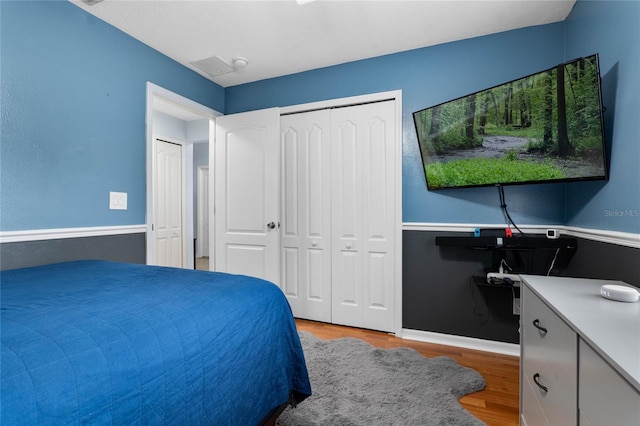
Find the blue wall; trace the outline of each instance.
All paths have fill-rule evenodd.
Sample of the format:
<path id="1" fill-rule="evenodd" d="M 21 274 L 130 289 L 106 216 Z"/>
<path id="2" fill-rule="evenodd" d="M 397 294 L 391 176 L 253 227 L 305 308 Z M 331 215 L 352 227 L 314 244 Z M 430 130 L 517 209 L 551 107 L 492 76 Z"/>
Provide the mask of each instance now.
<path id="1" fill-rule="evenodd" d="M 427 192 L 411 115 L 413 111 L 549 67 L 578 56 L 598 52 L 602 66 L 604 99 L 608 109 L 605 118 L 611 148 L 611 179 L 605 184 L 599 182 L 506 187 L 505 191 L 510 212 L 517 224 L 557 224 L 640 233 L 640 218 L 634 214 L 640 207 L 640 141 L 634 125 L 640 116 L 639 100 L 640 48 L 640 1 L 579 1 L 566 22 L 513 31 L 389 55 L 223 89 L 66 1 L 0 1 L 1 37 L 1 94 L 2 116 L 0 162 L 0 231 L 52 228 L 141 224 L 145 222 L 145 84 L 147 80 L 216 110 L 231 113 L 399 89 L 403 90 L 403 219 L 407 222 L 486 223 L 505 224 L 496 188 Z M 129 193 L 129 211 L 108 211 L 108 191 L 121 191 Z"/>
<path id="2" fill-rule="evenodd" d="M 639 1 L 597 1 L 579 0 L 567 20 L 561 23 L 523 29 L 385 56 L 253 83 L 227 88 L 226 112 L 231 113 L 276 106 L 282 106 L 388 90 L 403 89 L 403 221 L 408 222 L 491 224 L 505 224 L 499 205 L 498 189 L 488 188 L 428 192 L 420 162 L 420 155 L 411 116 L 414 111 L 550 67 L 567 60 L 594 53 L 600 53 L 603 79 L 603 96 L 608 109 L 605 120 L 611 147 L 611 179 L 607 182 L 597 182 L 505 187 L 505 194 L 509 210 L 516 224 L 564 224 L 582 227 L 640 233 L 640 218 L 638 212 L 640 200 L 639 155 L 640 139 L 633 123 L 640 115 L 638 110 L 640 63 L 638 57 L 640 34 Z"/>
<path id="3" fill-rule="evenodd" d="M 369 93 L 401 89 L 403 93 L 403 222 L 494 224 L 506 223 L 500 208 L 498 190 L 494 188 L 462 189 L 432 192 L 427 191 L 412 115 L 414 111 L 452 99 L 554 66 L 564 61 L 564 24 L 559 23 L 513 31 L 394 54 L 228 88 L 226 94 L 226 112 L 230 113 L 276 106 L 282 106 Z M 515 186 L 504 188 L 510 213 L 517 224 L 564 224 L 564 185 Z"/>
<path id="4" fill-rule="evenodd" d="M 567 191 L 567 225 L 640 233 L 640 133 L 638 127 L 640 116 L 640 1 L 583 1 L 578 2 L 566 23 L 566 48 L 568 57 L 578 57 L 599 51 L 603 91 L 603 102 L 607 109 L 605 113 L 605 125 L 610 145 L 610 179 L 606 185 L 600 183 L 580 184 L 578 191 Z"/>
<path id="5" fill-rule="evenodd" d="M 66 1 L 2 1 L 1 6 L 1 93 L 2 117 L 0 163 L 1 176 L 0 203 L 2 231 L 55 228 L 144 224 L 146 204 L 145 137 L 146 81 L 151 82 L 216 110 L 224 110 L 225 92 L 222 88 Z M 128 192 L 128 211 L 108 210 L 108 191 Z"/>

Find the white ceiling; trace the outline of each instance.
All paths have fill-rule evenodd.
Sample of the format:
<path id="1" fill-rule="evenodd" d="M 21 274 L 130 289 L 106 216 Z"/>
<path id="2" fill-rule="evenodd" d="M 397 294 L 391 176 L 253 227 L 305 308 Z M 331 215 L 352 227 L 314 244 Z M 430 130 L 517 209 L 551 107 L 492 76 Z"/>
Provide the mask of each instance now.
<path id="1" fill-rule="evenodd" d="M 379 0 L 318 0 L 300 5 L 294 0 L 105 0 L 91 6 L 80 0 L 69 0 L 81 8 L 224 87 L 265 79 L 372 57 L 520 28 L 562 21 L 568 16 L 576 0 Z M 229 65 L 236 56 L 246 58 L 250 64 L 244 69 L 213 77 L 190 64 L 217 55 Z"/>

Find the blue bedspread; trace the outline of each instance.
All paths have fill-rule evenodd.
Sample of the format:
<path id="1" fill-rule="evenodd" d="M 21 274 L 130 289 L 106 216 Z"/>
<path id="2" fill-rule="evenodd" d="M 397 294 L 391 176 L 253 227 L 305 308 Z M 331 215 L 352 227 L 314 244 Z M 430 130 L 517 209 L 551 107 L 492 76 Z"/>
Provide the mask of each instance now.
<path id="1" fill-rule="evenodd" d="M 265 281 L 244 276 L 98 261 L 81 261 L 1 272 L 1 390 L 0 411 L 2 424 L 95 424 L 256 425 L 273 408 L 288 401 L 291 394 L 299 401 L 310 395 L 310 386 L 301 346 L 288 303 L 278 287 Z"/>

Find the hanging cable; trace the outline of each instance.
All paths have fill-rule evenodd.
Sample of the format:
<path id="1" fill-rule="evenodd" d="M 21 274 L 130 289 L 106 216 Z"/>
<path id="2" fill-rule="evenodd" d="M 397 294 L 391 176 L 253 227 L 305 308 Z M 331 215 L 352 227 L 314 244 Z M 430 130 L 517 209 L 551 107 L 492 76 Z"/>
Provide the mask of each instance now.
<path id="1" fill-rule="evenodd" d="M 521 230 L 515 223 L 511 217 L 507 209 L 506 201 L 505 200 L 504 189 L 502 185 L 498 185 L 499 194 L 500 198 L 500 206 L 502 209 L 506 219 L 507 219 L 508 224 L 511 224 L 517 230 L 518 230 L 521 235 L 521 236 L 528 237 L 528 235 Z"/>
<path id="2" fill-rule="evenodd" d="M 499 268 L 507 267 L 506 268 L 508 272 L 506 273 L 512 273 L 513 271 L 513 270 L 508 264 L 505 259 L 502 259 L 500 263 Z M 502 271 L 498 271 L 501 272 L 502 274 Z"/>
<path id="3" fill-rule="evenodd" d="M 560 251 L 560 248 L 557 248 L 555 252 L 555 254 L 550 266 L 547 272 L 547 276 L 549 276 L 555 264 L 557 258 Z"/>

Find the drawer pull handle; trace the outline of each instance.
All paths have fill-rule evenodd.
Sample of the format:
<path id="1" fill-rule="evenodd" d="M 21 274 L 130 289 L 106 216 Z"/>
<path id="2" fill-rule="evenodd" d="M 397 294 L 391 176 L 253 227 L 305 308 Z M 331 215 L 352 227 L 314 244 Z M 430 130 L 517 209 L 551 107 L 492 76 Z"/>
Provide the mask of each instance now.
<path id="1" fill-rule="evenodd" d="M 533 322 L 534 327 L 535 327 L 539 330 L 546 334 L 548 331 L 546 328 L 539 325 L 539 319 L 534 319 Z"/>
<path id="2" fill-rule="evenodd" d="M 533 380 L 536 385 L 542 390 L 546 393 L 547 391 L 548 393 L 548 388 L 540 383 L 538 380 L 540 376 L 540 374 L 539 373 L 535 373 L 533 376 Z"/>

